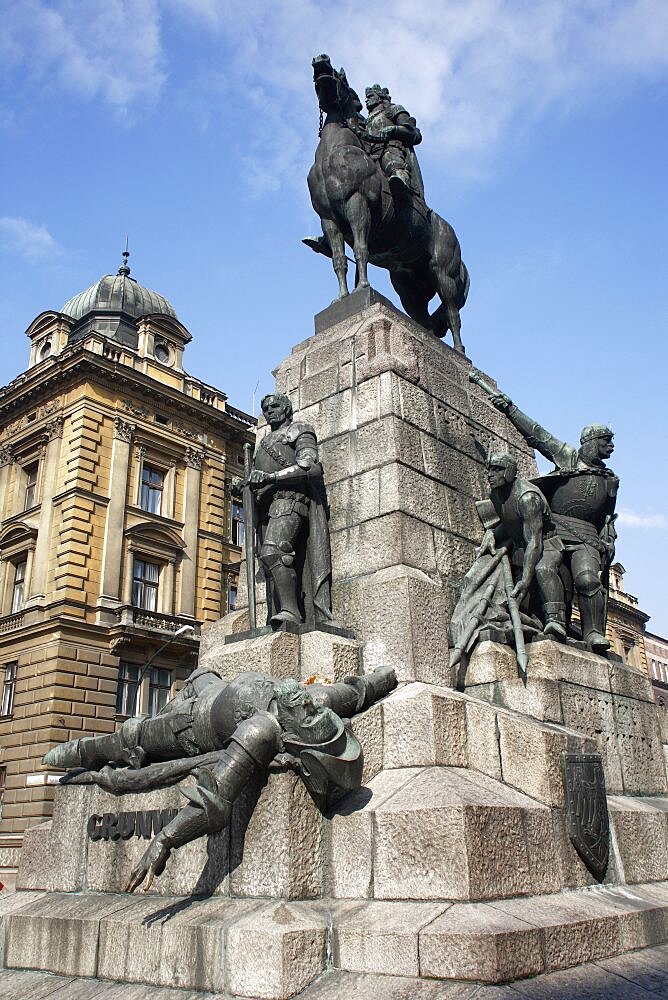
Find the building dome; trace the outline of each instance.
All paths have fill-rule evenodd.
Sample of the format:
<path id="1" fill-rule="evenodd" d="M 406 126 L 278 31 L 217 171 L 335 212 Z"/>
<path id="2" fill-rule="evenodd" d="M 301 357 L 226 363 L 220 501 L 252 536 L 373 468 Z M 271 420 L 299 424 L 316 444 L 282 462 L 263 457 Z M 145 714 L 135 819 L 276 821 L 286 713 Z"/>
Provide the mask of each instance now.
<path id="1" fill-rule="evenodd" d="M 126 259 L 116 275 L 105 275 L 87 289 L 75 295 L 65 303 L 60 311 L 78 321 L 91 312 L 121 312 L 135 319 L 150 314 L 161 314 L 177 319 L 176 313 L 172 305 L 164 296 L 141 285 L 130 274 L 126 251 L 123 255 Z"/>

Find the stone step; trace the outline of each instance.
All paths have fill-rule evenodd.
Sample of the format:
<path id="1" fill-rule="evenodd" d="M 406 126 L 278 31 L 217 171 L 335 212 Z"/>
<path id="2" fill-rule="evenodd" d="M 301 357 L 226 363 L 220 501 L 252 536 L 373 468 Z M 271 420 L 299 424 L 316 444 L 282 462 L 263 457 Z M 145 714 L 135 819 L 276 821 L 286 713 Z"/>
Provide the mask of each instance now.
<path id="1" fill-rule="evenodd" d="M 60 975 L 207 991 L 223 991 L 243 997 L 285 1000 L 300 991 L 322 972 L 325 966 L 327 929 L 326 913 L 309 904 L 178 897 L 173 898 L 85 893 L 16 893 L 0 903 L 0 935 L 5 968 L 39 970 Z"/>
<path id="2" fill-rule="evenodd" d="M 333 956 L 335 966 L 345 971 L 499 983 L 561 969 L 668 941 L 668 883 L 639 885 L 631 889 L 606 887 L 488 903 L 455 903 L 436 913 L 436 903 L 372 902 L 333 915 Z"/>
<path id="3" fill-rule="evenodd" d="M 148 987 L 163 987 L 165 1000 L 214 994 L 260 1000 L 285 1000 L 306 989 L 305 997 L 338 997 L 313 984 L 327 967 L 359 977 L 382 975 L 388 988 L 393 976 L 415 984 L 415 991 L 396 996 L 422 996 L 418 985 L 430 980 L 501 983 L 565 969 L 668 942 L 668 882 L 624 888 L 603 887 L 487 903 L 464 903 L 401 901 L 328 901 L 285 903 L 207 899 L 19 893 L 0 899 L 0 945 L 5 967 L 25 976 L 40 971 L 77 981 L 77 990 L 60 994 L 76 1000 L 90 1000 L 98 996 L 131 1000 L 155 996 Z M 112 992 L 134 982 L 137 992 Z M 89 981 L 98 980 L 93 991 Z"/>
<path id="4" fill-rule="evenodd" d="M 553 862 L 558 853 L 551 809 L 485 775 L 464 768 L 442 767 L 385 770 L 346 802 L 331 821 L 330 882 L 325 884 L 325 892 L 339 898 L 364 896 L 379 899 L 488 899 L 541 892 L 556 892 L 562 888 L 560 868 Z"/>
<path id="5" fill-rule="evenodd" d="M 607 1000 L 647 1000 L 666 995 L 668 984 L 668 945 L 662 945 L 552 973 L 545 973 L 532 978 L 516 981 L 510 986 L 481 985 L 469 982 L 451 982 L 381 974 L 344 972 L 330 967 L 299 995 L 299 1000 L 430 1000 L 463 1000 L 474 997 L 478 1000 L 542 1000 L 547 997 L 572 998 L 603 997 Z M 225 994 L 126 984 L 105 983 L 98 980 L 56 976 L 37 972 L 0 971 L 0 995 L 5 1000 L 155 1000 L 236 1000 L 229 994 Z"/>

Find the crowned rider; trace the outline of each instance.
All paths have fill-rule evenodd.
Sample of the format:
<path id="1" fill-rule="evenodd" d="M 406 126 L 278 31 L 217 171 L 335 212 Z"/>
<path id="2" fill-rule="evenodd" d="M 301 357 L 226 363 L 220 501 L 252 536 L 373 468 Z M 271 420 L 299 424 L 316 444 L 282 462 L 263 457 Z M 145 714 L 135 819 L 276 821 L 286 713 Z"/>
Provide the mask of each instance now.
<path id="1" fill-rule="evenodd" d="M 385 140 L 382 144 L 372 143 L 371 148 L 371 155 L 378 160 L 381 168 L 388 178 L 392 194 L 399 197 L 406 195 L 412 186 L 423 196 L 422 183 L 413 148 L 423 140 L 415 120 L 401 105 L 393 104 L 388 89 L 375 84 L 365 90 L 366 105 L 368 112 L 366 123 L 366 133 L 370 138 Z"/>
<path id="2" fill-rule="evenodd" d="M 259 672 L 244 672 L 228 683 L 211 669 L 201 668 L 192 673 L 182 690 L 154 718 L 138 717 L 126 720 L 116 733 L 70 740 L 51 749 L 42 760 L 47 767 L 87 769 L 61 779 L 78 783 L 94 783 L 114 793 L 143 791 L 171 785 L 192 774 L 198 784 L 180 786 L 189 803 L 155 836 L 133 873 L 126 891 L 134 891 L 148 875 L 148 884 L 163 871 L 171 851 L 201 836 L 219 831 L 229 822 L 234 801 L 253 778 L 266 776 L 270 764 L 290 768 L 300 775 L 319 807 L 324 809 L 361 784 L 363 760 L 361 745 L 342 720 L 364 710 L 397 686 L 393 669 L 381 668 L 368 675 L 352 676 L 339 683 L 306 685 L 295 680 L 280 680 Z"/>

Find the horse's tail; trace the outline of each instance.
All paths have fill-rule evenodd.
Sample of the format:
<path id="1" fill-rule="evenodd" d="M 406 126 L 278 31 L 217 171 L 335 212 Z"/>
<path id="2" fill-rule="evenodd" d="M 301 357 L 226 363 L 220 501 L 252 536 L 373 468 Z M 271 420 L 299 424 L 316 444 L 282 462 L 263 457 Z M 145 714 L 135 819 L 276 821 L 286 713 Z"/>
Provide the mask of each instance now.
<path id="1" fill-rule="evenodd" d="M 467 268 L 463 261 L 460 261 L 460 271 L 458 285 L 458 301 L 457 306 L 460 310 L 466 302 L 470 286 L 470 276 Z"/>

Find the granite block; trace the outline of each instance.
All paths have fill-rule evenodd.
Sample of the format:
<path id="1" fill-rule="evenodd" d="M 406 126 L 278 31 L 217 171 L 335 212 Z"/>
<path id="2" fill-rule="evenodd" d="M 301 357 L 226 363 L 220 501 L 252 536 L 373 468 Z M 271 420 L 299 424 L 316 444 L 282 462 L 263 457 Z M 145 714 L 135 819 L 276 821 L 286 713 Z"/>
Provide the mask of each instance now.
<path id="1" fill-rule="evenodd" d="M 261 1000 L 286 1000 L 302 990 L 325 968 L 326 920 L 312 908 L 296 903 L 275 902 L 265 905 L 238 920 L 228 929 L 226 944 L 226 966 L 227 990 L 235 996 L 257 998 Z"/>
<path id="2" fill-rule="evenodd" d="M 420 972 L 422 976 L 443 979 L 472 980 L 493 983 L 502 982 L 540 973 L 544 969 L 540 931 L 516 916 L 506 914 L 490 905 L 481 903 L 459 903 L 454 905 L 420 932 Z"/>
<path id="3" fill-rule="evenodd" d="M 345 971 L 380 972 L 391 975 L 416 976 L 420 975 L 418 944 L 421 929 L 445 911 L 447 904 L 437 904 L 409 902 L 369 902 L 348 910 L 337 919 L 333 931 L 333 957 L 336 965 Z"/>

